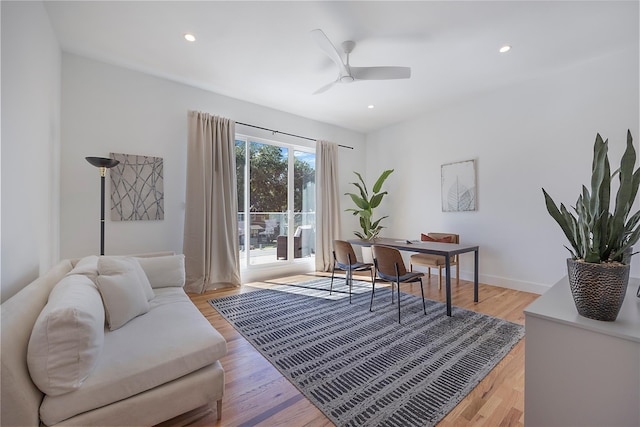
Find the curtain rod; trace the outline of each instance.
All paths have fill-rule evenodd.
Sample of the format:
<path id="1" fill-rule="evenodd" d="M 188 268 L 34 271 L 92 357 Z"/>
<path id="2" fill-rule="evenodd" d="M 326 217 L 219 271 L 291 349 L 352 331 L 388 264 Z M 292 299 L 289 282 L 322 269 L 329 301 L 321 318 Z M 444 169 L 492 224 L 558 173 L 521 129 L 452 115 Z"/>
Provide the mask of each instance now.
<path id="1" fill-rule="evenodd" d="M 295 137 L 312 141 L 316 142 L 317 140 L 316 139 L 307 137 L 279 131 L 267 128 L 245 123 L 240 122 L 236 122 L 236 124 L 246 126 L 263 130 L 272 132 L 272 134 L 277 134 L 277 133 L 289 136 Z M 338 146 L 344 148 L 353 149 L 353 147 L 338 144 Z"/>

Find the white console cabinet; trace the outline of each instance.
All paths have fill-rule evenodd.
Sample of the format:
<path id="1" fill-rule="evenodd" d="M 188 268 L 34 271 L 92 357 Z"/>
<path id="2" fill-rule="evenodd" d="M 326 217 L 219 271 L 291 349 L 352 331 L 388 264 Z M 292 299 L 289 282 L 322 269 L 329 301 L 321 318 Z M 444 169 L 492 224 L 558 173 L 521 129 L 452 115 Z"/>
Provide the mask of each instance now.
<path id="1" fill-rule="evenodd" d="M 640 279 L 631 278 L 623 306 L 615 322 L 605 322 L 588 319 L 578 315 L 571 294 L 566 276 L 525 309 L 525 427 L 567 427 L 571 426 L 590 427 L 640 427 L 640 299 L 636 295 Z"/>

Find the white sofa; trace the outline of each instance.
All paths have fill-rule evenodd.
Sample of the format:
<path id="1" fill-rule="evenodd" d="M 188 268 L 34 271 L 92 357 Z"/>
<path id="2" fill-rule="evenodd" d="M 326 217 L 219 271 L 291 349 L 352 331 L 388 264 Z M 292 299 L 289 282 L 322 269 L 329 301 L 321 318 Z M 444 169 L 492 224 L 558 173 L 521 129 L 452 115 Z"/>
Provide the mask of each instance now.
<path id="1" fill-rule="evenodd" d="M 184 257 L 169 252 L 138 257 L 88 257 L 81 260 L 64 260 L 1 305 L 1 422 L 3 426 L 73 425 L 78 426 L 147 426 L 156 424 L 196 408 L 216 402 L 219 420 L 224 389 L 224 372 L 219 360 L 227 351 L 226 342 L 192 303 L 184 291 Z M 135 291 L 135 303 L 126 295 Z"/>

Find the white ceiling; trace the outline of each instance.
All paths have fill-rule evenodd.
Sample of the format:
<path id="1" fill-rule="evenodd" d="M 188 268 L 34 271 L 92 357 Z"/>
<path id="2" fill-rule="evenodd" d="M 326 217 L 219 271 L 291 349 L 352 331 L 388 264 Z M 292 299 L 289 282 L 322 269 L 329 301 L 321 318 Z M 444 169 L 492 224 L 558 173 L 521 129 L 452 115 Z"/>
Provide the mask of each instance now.
<path id="1" fill-rule="evenodd" d="M 63 50 L 171 79 L 232 97 L 362 132 L 369 132 L 466 97 L 550 73 L 556 69 L 638 45 L 638 1 L 445 1 L 381 2 L 341 1 L 337 2 L 149 1 L 71 1 L 67 2 L 45 1 L 46 7 Z M 320 27 L 337 47 L 345 39 L 358 43 L 351 57 L 352 66 L 392 65 L 412 67 L 412 77 L 408 80 L 369 81 L 337 85 L 324 94 L 312 95 L 315 90 L 336 78 L 338 69 L 314 43 L 308 32 Z M 196 35 L 198 41 L 189 44 L 182 37 L 187 31 Z M 514 46 L 509 53 L 501 54 L 497 51 L 504 43 Z"/>

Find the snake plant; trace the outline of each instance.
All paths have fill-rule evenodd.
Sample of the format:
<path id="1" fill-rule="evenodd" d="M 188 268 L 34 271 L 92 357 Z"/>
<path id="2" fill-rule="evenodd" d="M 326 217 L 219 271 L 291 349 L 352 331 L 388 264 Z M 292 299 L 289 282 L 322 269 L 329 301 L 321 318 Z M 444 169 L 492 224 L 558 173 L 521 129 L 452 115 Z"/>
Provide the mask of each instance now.
<path id="1" fill-rule="evenodd" d="M 344 193 L 350 196 L 357 208 L 351 208 L 345 210 L 352 212 L 354 216 L 360 216 L 360 226 L 362 229 L 362 233 L 357 231 L 353 233 L 359 238 L 365 240 L 375 239 L 380 232 L 384 227 L 379 223 L 389 216 L 385 216 L 373 221 L 373 210 L 380 205 L 383 198 L 387 194 L 387 191 L 381 192 L 382 186 L 385 181 L 394 170 L 385 170 L 376 181 L 372 189 L 374 193 L 370 196 L 366 185 L 362 177 L 358 172 L 354 172 L 358 178 L 359 182 L 350 183 L 358 188 L 360 194 Z"/>
<path id="2" fill-rule="evenodd" d="M 565 246 L 571 253 L 573 259 L 580 259 L 590 263 L 618 262 L 629 265 L 631 254 L 631 247 L 640 239 L 640 210 L 629 217 L 640 183 L 640 168 L 634 171 L 636 156 L 630 131 L 628 131 L 626 148 L 621 160 L 619 169 L 611 173 L 608 157 L 608 140 L 603 141 L 598 133 L 594 145 L 590 193 L 584 185 L 572 213 L 562 204 L 558 207 L 546 191 L 542 188 L 548 212 L 560 226 L 572 247 Z M 611 181 L 618 175 L 619 187 L 613 204 L 614 210 L 610 213 L 611 195 Z"/>

